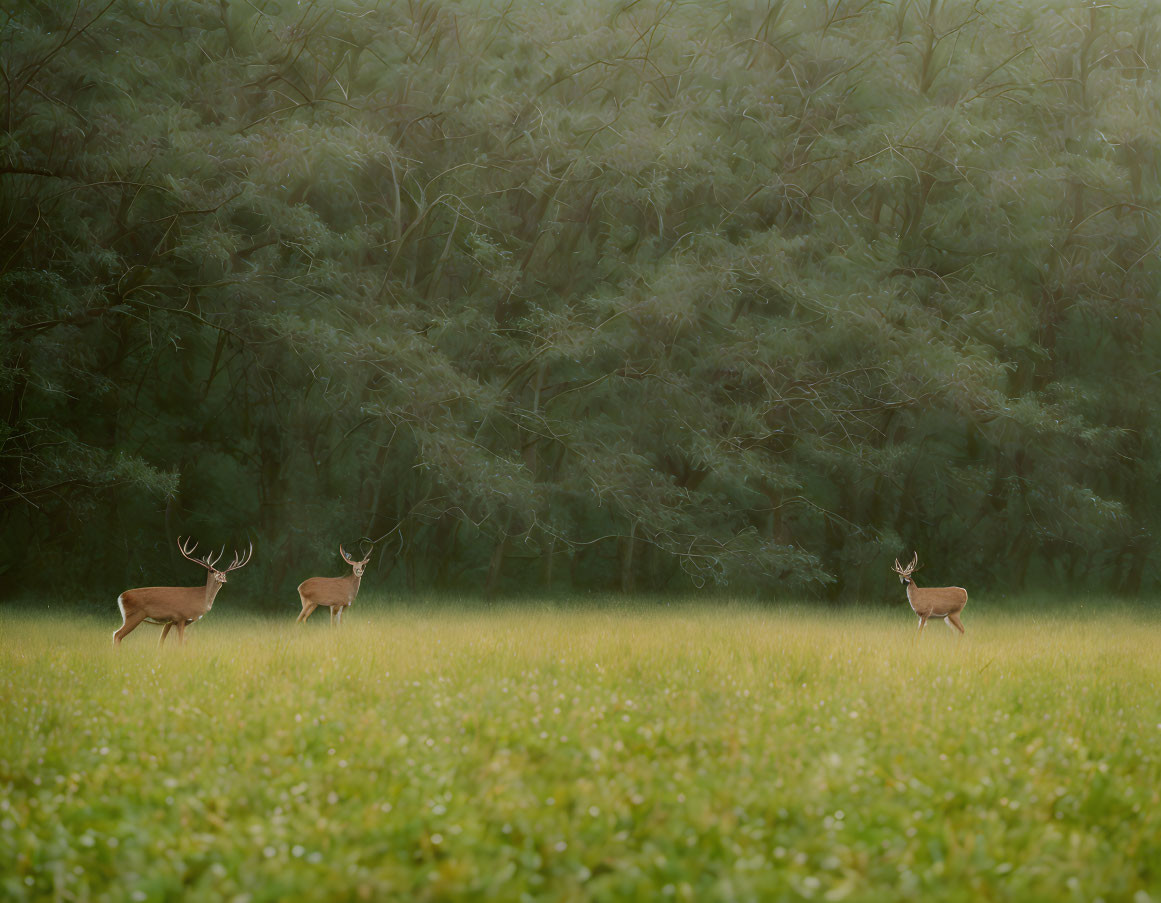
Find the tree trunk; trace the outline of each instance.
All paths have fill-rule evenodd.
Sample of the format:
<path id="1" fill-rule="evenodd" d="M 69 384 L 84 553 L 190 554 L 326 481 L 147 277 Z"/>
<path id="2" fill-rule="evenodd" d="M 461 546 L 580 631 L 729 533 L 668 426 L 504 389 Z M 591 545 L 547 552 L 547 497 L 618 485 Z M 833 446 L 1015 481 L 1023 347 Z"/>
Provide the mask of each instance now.
<path id="1" fill-rule="evenodd" d="M 631 593 L 635 591 L 635 580 L 633 567 L 635 546 L 635 537 L 637 522 L 632 523 L 628 537 L 621 538 L 621 566 L 620 583 L 621 593 Z"/>
<path id="2" fill-rule="evenodd" d="M 542 585 L 545 590 L 551 590 L 553 577 L 555 543 L 555 539 L 549 539 L 547 543 L 543 548 L 543 554 Z"/>
<path id="3" fill-rule="evenodd" d="M 582 557 L 587 550 L 587 547 L 582 547 L 572 552 L 569 557 L 569 575 L 570 585 L 575 589 L 578 585 L 578 574 L 580 567 Z"/>
<path id="4" fill-rule="evenodd" d="M 506 532 L 497 542 L 493 549 L 489 565 L 489 569 L 485 589 L 485 597 L 489 599 L 493 597 L 498 587 L 506 554 L 508 538 Z"/>

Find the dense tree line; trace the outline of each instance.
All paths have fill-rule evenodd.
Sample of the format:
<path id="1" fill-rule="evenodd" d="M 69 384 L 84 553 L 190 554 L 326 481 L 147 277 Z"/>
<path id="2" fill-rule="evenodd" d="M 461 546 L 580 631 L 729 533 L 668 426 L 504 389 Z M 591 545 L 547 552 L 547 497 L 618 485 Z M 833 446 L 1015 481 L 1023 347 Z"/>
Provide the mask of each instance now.
<path id="1" fill-rule="evenodd" d="M 870 599 L 888 590 L 890 560 L 917 548 L 933 579 L 994 586 L 1093 587 L 1127 593 L 1157 587 L 1154 535 L 1161 525 L 1158 292 L 1161 18 L 1155 5 L 861 0 L 494 4 L 360 0 L 22 1 L 0 13 L 0 560 L 9 591 L 79 584 L 104 590 L 185 575 L 174 538 L 190 532 L 205 543 L 254 541 L 264 601 L 312 571 L 338 573 L 337 543 L 381 538 L 367 584 L 405 589 L 708 588 Z"/>

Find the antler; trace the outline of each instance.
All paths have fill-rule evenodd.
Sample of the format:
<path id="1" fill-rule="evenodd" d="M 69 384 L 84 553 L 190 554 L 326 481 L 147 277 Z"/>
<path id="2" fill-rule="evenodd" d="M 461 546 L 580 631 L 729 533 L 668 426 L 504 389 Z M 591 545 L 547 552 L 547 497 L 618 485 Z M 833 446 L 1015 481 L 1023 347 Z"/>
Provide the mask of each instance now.
<path id="1" fill-rule="evenodd" d="M 898 558 L 895 559 L 894 564 L 894 570 L 899 573 L 905 576 L 909 574 L 916 569 L 918 560 L 917 552 L 915 552 L 912 559 L 909 564 L 905 567 L 901 565 Z"/>
<path id="2" fill-rule="evenodd" d="M 340 544 L 340 551 L 343 557 L 348 563 L 353 565 L 359 563 L 356 559 L 346 552 L 342 544 Z M 367 557 L 361 563 L 367 563 L 370 559 L 369 553 L 367 553 Z"/>
<path id="3" fill-rule="evenodd" d="M 229 572 L 245 566 L 249 562 L 252 557 L 253 549 L 252 542 L 250 542 L 248 552 L 240 558 L 236 551 L 232 562 L 230 566 L 226 568 L 223 572 Z"/>
<path id="4" fill-rule="evenodd" d="M 193 553 L 197 547 L 197 542 L 190 543 L 192 537 L 182 540 L 179 536 L 179 549 L 182 555 L 191 561 L 211 570 L 216 570 L 215 566 L 224 553 L 224 547 L 215 555 L 209 552 L 203 558 L 194 558 Z M 253 551 L 251 542 L 250 548 L 245 557 L 240 560 L 236 552 L 232 564 L 222 572 L 227 572 L 245 566 L 249 561 Z"/>
<path id="5" fill-rule="evenodd" d="M 197 547 L 196 541 L 189 545 L 193 537 L 188 537 L 183 541 L 179 536 L 179 549 L 182 555 L 191 561 L 212 570 L 217 558 L 213 558 L 208 554 L 202 558 L 193 558 L 193 553 Z"/>

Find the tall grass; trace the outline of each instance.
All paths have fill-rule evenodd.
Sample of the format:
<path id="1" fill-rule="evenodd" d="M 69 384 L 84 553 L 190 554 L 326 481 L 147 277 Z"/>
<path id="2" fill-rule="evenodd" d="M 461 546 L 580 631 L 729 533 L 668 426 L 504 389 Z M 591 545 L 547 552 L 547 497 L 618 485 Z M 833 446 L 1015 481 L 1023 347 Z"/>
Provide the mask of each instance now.
<path id="1" fill-rule="evenodd" d="M 963 639 L 933 623 L 917 641 L 909 611 L 834 614 L 741 606 L 568 610 L 387 610 L 357 604 L 343 629 L 213 615 L 192 630 L 185 648 L 156 648 L 156 631 L 140 627 L 114 655 L 109 638 L 119 619 L 0 617 L 0 895 L 8 899 L 382 899 L 393 895 L 418 899 L 766 899 L 1161 900 L 1161 695 L 1161 625 L 1091 603 L 1079 619 L 1057 612 L 985 615 L 968 605 Z"/>

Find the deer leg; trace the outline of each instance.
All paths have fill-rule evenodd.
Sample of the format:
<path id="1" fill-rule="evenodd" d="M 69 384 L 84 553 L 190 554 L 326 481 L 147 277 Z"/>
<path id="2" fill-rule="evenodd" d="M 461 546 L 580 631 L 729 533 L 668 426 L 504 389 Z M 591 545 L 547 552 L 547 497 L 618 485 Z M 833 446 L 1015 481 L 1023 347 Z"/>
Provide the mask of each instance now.
<path id="1" fill-rule="evenodd" d="M 917 634 L 921 634 L 925 626 L 928 619 L 927 616 L 919 615 L 919 622 L 917 630 Z"/>
<path id="2" fill-rule="evenodd" d="M 345 607 L 339 607 L 337 613 L 337 623 L 341 628 L 341 623 L 344 611 L 345 611 Z"/>
<path id="3" fill-rule="evenodd" d="M 158 646 L 160 647 L 163 645 L 166 638 L 170 630 L 173 625 L 173 622 L 166 622 L 163 627 L 163 630 L 160 637 Z"/>
<path id="4" fill-rule="evenodd" d="M 954 626 L 954 628 L 958 630 L 960 634 L 965 634 L 965 629 L 957 613 L 948 614 L 947 620 L 949 624 Z"/>
<path id="5" fill-rule="evenodd" d="M 335 626 L 335 617 L 336 611 L 334 606 L 329 607 L 330 615 L 330 624 L 332 628 Z"/>
<path id="6" fill-rule="evenodd" d="M 185 639 L 185 631 L 187 624 L 186 620 L 182 620 L 177 622 L 178 641 L 180 645 L 184 645 Z"/>
<path id="7" fill-rule="evenodd" d="M 122 639 L 130 633 L 145 620 L 145 614 L 140 612 L 131 614 L 125 614 L 122 627 L 117 630 L 113 636 L 113 641 L 114 647 L 119 647 Z"/>

